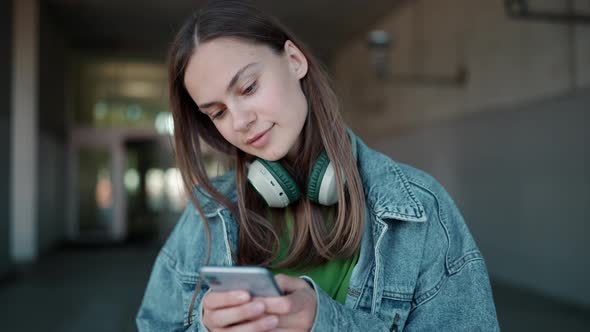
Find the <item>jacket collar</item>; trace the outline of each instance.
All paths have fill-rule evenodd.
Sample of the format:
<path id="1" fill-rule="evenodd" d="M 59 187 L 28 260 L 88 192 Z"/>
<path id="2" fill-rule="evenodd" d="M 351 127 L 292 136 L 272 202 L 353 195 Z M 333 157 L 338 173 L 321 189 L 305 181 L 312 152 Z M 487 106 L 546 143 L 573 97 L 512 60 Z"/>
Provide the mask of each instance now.
<path id="1" fill-rule="evenodd" d="M 407 178 L 397 164 L 388 157 L 370 148 L 359 138 L 352 134 L 356 141 L 359 172 L 362 179 L 367 205 L 379 219 L 393 219 L 412 222 L 422 222 L 427 220 L 424 208 L 421 202 L 417 199 L 410 186 Z M 235 186 L 235 171 L 230 171 L 211 180 L 212 184 L 220 193 L 225 195 L 236 203 L 237 197 Z M 207 193 L 198 186 L 194 193 L 201 204 L 206 217 L 211 217 L 217 215 L 222 207 Z"/>
<path id="2" fill-rule="evenodd" d="M 219 193 L 229 198 L 232 202 L 237 203 L 237 191 L 235 185 L 235 171 L 231 170 L 220 176 L 210 179 L 212 186 L 217 189 Z M 213 197 L 198 185 L 193 192 L 198 202 L 201 203 L 204 214 L 208 218 L 212 217 L 218 214 L 221 209 L 225 209 L 226 208 L 212 198 Z"/>
<path id="3" fill-rule="evenodd" d="M 356 138 L 359 171 L 362 179 L 368 206 L 378 218 L 385 219 L 393 219 L 412 222 L 423 222 L 427 220 L 424 208 L 412 190 L 407 178 L 398 165 L 388 157 L 370 148 L 360 139 Z"/>

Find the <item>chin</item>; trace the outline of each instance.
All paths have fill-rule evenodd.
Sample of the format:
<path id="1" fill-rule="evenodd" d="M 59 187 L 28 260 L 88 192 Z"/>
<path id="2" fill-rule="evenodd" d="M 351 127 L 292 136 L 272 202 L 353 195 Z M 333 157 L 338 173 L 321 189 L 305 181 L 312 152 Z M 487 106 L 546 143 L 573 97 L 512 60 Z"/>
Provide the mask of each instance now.
<path id="1" fill-rule="evenodd" d="M 287 153 L 285 150 L 285 152 L 279 151 L 262 151 L 258 153 L 253 154 L 259 158 L 269 161 L 277 161 L 285 157 Z"/>
<path id="2" fill-rule="evenodd" d="M 260 158 L 269 161 L 277 161 L 283 158 L 283 155 L 269 154 L 264 154 L 264 153 L 257 156 Z"/>
<path id="3" fill-rule="evenodd" d="M 277 161 L 287 156 L 289 149 L 284 146 L 278 146 L 270 144 L 261 149 L 255 149 L 250 146 L 244 146 L 241 150 L 250 155 L 262 159 L 269 161 Z"/>

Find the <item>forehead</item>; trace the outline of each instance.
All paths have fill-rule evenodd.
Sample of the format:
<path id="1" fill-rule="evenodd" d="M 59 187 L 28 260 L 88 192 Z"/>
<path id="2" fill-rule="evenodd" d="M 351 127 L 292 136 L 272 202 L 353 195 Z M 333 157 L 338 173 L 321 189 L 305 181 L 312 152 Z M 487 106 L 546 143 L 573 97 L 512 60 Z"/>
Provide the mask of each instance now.
<path id="1" fill-rule="evenodd" d="M 255 62 L 263 63 L 264 61 L 268 61 L 273 52 L 269 47 L 240 40 L 231 38 L 219 38 L 200 44 L 196 49 L 189 61 L 185 73 L 184 83 L 187 89 L 193 98 L 198 102 L 204 102 L 203 98 L 214 98 L 225 92 L 226 87 L 232 78 L 240 69 L 249 64 Z"/>

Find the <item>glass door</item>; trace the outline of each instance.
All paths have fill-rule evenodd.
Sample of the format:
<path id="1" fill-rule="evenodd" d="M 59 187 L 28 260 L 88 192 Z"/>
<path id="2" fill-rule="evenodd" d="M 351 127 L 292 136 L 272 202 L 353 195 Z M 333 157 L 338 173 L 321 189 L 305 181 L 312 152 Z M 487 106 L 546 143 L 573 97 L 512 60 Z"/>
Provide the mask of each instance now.
<path id="1" fill-rule="evenodd" d="M 73 132 L 69 143 L 68 162 L 69 173 L 68 204 L 68 236 L 71 241 L 87 243 L 124 240 L 126 236 L 126 225 L 125 220 L 126 198 L 124 194 L 123 177 L 126 157 L 123 144 L 119 136 L 109 132 L 91 129 L 81 129 Z"/>

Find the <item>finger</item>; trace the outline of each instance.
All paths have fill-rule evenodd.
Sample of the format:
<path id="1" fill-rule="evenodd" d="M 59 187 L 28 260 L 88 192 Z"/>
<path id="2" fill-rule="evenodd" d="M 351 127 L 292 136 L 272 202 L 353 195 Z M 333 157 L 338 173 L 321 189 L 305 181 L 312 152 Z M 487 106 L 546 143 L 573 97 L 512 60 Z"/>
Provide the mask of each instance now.
<path id="1" fill-rule="evenodd" d="M 292 277 L 288 276 L 284 274 L 278 274 L 274 277 L 277 283 L 284 293 L 290 293 L 298 289 L 304 288 L 309 286 L 306 281 L 300 278 Z"/>
<path id="2" fill-rule="evenodd" d="M 266 308 L 266 312 L 270 314 L 285 315 L 290 314 L 297 311 L 296 305 L 294 302 L 294 293 L 284 296 L 276 297 L 268 297 L 260 299 L 265 303 Z"/>
<path id="3" fill-rule="evenodd" d="M 284 315 L 296 313 L 308 309 L 315 308 L 316 304 L 315 294 L 313 290 L 300 289 L 287 295 L 278 297 L 271 297 L 259 298 L 266 304 L 266 313 L 273 314 Z"/>
<path id="4" fill-rule="evenodd" d="M 207 292 L 202 301 L 203 307 L 205 309 L 214 310 L 238 305 L 243 304 L 251 300 L 250 294 L 246 291 L 217 292 Z"/>
<path id="5" fill-rule="evenodd" d="M 215 327 L 227 327 L 231 325 L 250 320 L 253 320 L 264 314 L 265 308 L 265 304 L 259 301 L 256 301 L 232 307 L 211 311 L 205 310 L 203 320 L 207 322 L 206 326 Z"/>
<path id="6" fill-rule="evenodd" d="M 235 325 L 231 327 L 226 329 L 222 329 L 221 331 L 226 332 L 251 332 L 266 331 L 273 330 L 277 326 L 278 322 L 278 317 L 273 315 L 269 316 L 264 316 L 260 318 L 243 324 Z"/>
<path id="7" fill-rule="evenodd" d="M 266 306 L 266 314 L 277 314 L 279 321 L 278 328 L 286 328 L 290 329 L 294 328 L 298 329 L 309 330 L 312 326 L 316 315 L 317 305 L 315 297 L 315 293 L 311 290 L 300 289 L 286 296 L 269 298 L 264 299 Z"/>

